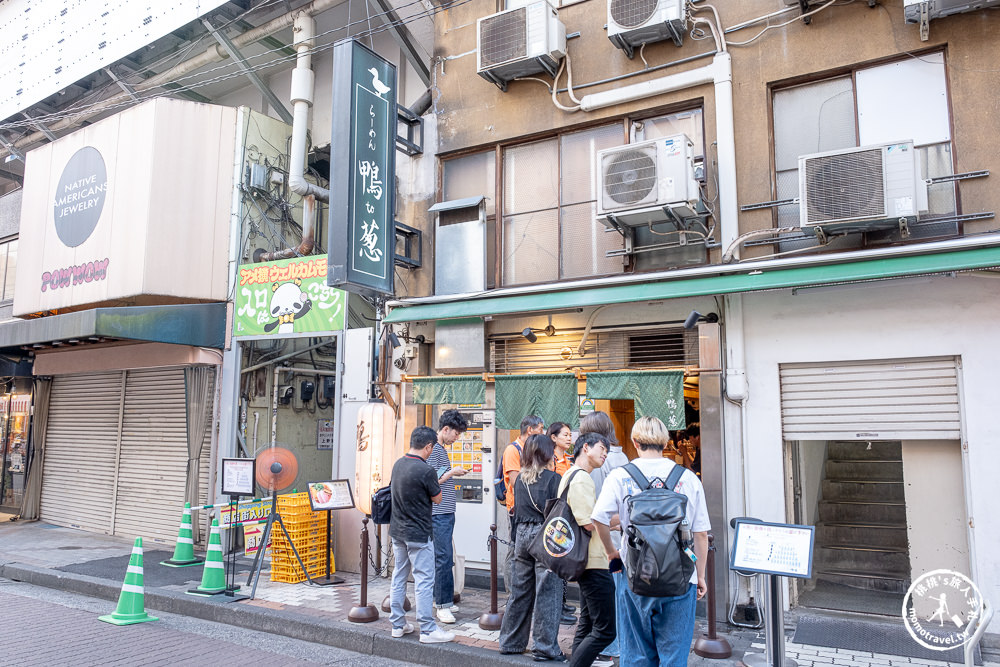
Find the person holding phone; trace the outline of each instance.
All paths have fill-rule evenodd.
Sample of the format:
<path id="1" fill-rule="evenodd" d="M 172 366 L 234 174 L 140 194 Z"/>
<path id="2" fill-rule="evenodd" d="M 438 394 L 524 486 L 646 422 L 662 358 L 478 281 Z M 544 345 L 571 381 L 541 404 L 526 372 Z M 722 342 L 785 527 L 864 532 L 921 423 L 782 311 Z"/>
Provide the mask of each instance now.
<path id="1" fill-rule="evenodd" d="M 459 609 L 454 603 L 453 541 L 456 507 L 456 490 L 451 478 L 464 476 L 468 471 L 459 465 L 452 466 L 446 448 L 451 447 L 468 428 L 468 422 L 458 410 L 451 409 L 442 413 L 439 419 L 439 428 L 436 442 L 426 463 L 434 469 L 441 491 L 443 500 L 432 508 L 432 521 L 435 563 L 434 602 L 437 619 L 443 624 L 452 624 L 456 622 L 454 615 Z"/>

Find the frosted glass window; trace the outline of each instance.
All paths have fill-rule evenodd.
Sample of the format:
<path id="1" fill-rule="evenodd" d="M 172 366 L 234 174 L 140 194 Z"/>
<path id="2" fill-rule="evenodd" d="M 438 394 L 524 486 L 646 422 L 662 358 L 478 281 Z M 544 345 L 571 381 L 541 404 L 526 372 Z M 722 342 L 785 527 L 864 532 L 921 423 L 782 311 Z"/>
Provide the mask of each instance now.
<path id="1" fill-rule="evenodd" d="M 485 196 L 486 216 L 495 214 L 495 152 L 490 150 L 443 161 L 443 180 L 442 187 L 443 201 L 449 201 L 471 197 Z"/>
<path id="2" fill-rule="evenodd" d="M 558 203 L 559 184 L 558 141 L 554 139 L 507 148 L 504 153 L 504 214 L 507 215 L 556 207 Z"/>
<path id="3" fill-rule="evenodd" d="M 558 209 L 550 209 L 521 215 L 505 217 L 503 221 L 503 281 L 505 285 L 532 283 L 551 282 L 559 279 Z"/>
<path id="4" fill-rule="evenodd" d="M 607 251 L 623 249 L 624 245 L 623 237 L 618 232 L 608 232 L 603 224 L 596 222 L 596 201 L 563 207 L 561 211 L 561 236 L 560 240 L 561 258 L 561 278 L 565 279 L 617 273 L 622 272 L 623 262 L 621 256 L 606 257 Z"/>
<path id="5" fill-rule="evenodd" d="M 773 100 L 775 166 L 778 171 L 798 169 L 798 158 L 802 155 L 853 147 L 857 146 L 853 87 L 850 76 L 800 86 L 775 92 Z"/>

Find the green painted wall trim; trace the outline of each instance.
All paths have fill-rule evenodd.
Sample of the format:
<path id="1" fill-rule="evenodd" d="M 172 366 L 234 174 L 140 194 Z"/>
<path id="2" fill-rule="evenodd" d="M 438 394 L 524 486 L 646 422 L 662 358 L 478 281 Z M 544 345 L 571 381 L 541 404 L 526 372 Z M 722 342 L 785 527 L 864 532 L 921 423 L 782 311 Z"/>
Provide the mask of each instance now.
<path id="1" fill-rule="evenodd" d="M 833 264 L 737 273 L 705 277 L 590 288 L 557 292 L 479 298 L 395 308 L 385 319 L 385 323 L 423 321 L 589 307 L 597 305 L 623 303 L 824 285 L 864 280 L 880 279 L 1000 266 L 1000 247 L 989 247 L 921 255 L 894 257 Z"/>

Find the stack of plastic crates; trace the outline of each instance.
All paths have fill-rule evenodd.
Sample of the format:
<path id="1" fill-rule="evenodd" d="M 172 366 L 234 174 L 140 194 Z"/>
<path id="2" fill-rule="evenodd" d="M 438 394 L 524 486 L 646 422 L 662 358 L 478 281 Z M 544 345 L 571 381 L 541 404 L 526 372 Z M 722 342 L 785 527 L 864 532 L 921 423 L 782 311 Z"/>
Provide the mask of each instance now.
<path id="1" fill-rule="evenodd" d="M 312 511 L 307 492 L 282 495 L 278 497 L 277 510 L 283 521 L 297 552 L 310 576 L 317 577 L 325 573 L 327 541 L 326 528 L 326 513 Z M 272 529 L 271 542 L 271 581 L 290 583 L 296 583 L 307 580 L 284 533 L 277 524 Z M 332 572 L 334 568 L 332 549 L 330 556 Z"/>

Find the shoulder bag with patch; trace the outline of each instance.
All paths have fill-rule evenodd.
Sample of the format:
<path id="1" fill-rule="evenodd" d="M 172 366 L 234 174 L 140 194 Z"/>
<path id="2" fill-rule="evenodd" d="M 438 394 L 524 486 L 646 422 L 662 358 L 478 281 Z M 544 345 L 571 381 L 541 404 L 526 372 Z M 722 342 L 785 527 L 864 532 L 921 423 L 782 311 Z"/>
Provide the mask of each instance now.
<path id="1" fill-rule="evenodd" d="M 558 497 L 550 499 L 546 504 L 545 518 L 538 533 L 530 542 L 527 548 L 529 553 L 545 567 L 567 581 L 576 581 L 586 570 L 591 532 L 577 524 L 575 516 L 567 500 L 569 490 L 573 477 L 582 471 L 577 469 L 571 472 L 563 491 Z"/>

